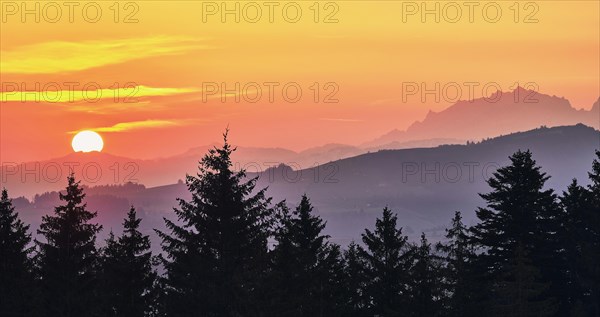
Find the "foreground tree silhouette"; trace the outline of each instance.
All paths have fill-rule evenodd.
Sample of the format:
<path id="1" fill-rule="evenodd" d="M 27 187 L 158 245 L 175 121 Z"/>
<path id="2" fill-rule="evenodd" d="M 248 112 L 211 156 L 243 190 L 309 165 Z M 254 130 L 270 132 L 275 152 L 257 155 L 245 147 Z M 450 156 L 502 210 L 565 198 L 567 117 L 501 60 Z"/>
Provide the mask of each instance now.
<path id="1" fill-rule="evenodd" d="M 361 236 L 366 249 L 359 247 L 359 253 L 365 264 L 363 271 L 366 279 L 365 288 L 362 292 L 364 295 L 368 313 L 372 315 L 393 316 L 399 316 L 408 315 L 409 300 L 408 293 L 409 273 L 411 265 L 411 248 L 407 241 L 407 237 L 402 235 L 402 229 L 397 227 L 397 216 L 386 207 L 383 211 L 382 218 L 376 220 L 376 226 L 373 232 L 368 229 Z"/>
<path id="2" fill-rule="evenodd" d="M 364 273 L 366 267 L 366 263 L 360 254 L 360 246 L 353 241 L 352 241 L 344 253 L 344 284 L 340 291 L 343 295 L 344 301 L 343 316 L 364 316 L 367 303 L 364 292 L 366 287 L 367 280 Z"/>
<path id="3" fill-rule="evenodd" d="M 591 286 L 593 282 L 591 275 L 592 270 L 590 254 L 592 255 L 594 237 L 593 220 L 593 210 L 590 193 L 587 189 L 579 185 L 575 178 L 561 197 L 561 203 L 564 209 L 564 222 L 566 229 L 566 238 L 563 242 L 567 257 L 569 260 L 567 273 L 569 282 L 567 295 L 569 300 L 573 305 L 572 310 L 573 317 L 587 314 L 593 316 L 591 306 Z"/>
<path id="4" fill-rule="evenodd" d="M 299 206 L 290 214 L 287 208 L 284 208 L 280 227 L 277 231 L 275 238 L 278 243 L 273 252 L 273 273 L 275 275 L 277 291 L 273 293 L 276 300 L 275 310 L 273 314 L 283 316 L 334 316 L 340 313 L 340 300 L 338 296 L 343 276 L 343 265 L 341 259 L 341 253 L 338 246 L 331 244 L 326 240 L 330 237 L 322 234 L 326 223 L 319 217 L 312 214 L 313 208 L 307 196 L 303 195 Z"/>
<path id="5" fill-rule="evenodd" d="M 28 257 L 33 249 L 28 245 L 31 241 L 31 237 L 28 232 L 29 226 L 24 224 L 19 218 L 18 214 L 13 207 L 12 202 L 8 197 L 7 191 L 3 188 L 0 198 L 0 316 L 27 316 L 32 314 L 31 308 L 34 283 L 32 271 L 32 264 Z"/>
<path id="6" fill-rule="evenodd" d="M 600 316 L 600 252 L 597 252 L 600 248 L 600 151 L 596 151 L 597 158 L 593 161 L 592 171 L 588 173 L 591 183 L 587 188 L 579 185 L 575 179 L 560 199 L 565 210 L 565 218 L 564 222 L 567 228 L 567 238 L 564 244 L 569 260 L 569 275 L 568 296 L 573 304 L 572 312 L 573 316 Z"/>
<path id="7" fill-rule="evenodd" d="M 101 225 L 89 223 L 95 218 L 98 213 L 88 211 L 83 200 L 85 196 L 83 190 L 75 180 L 74 176 L 70 174 L 65 194 L 59 192 L 59 198 L 66 203 L 55 208 L 53 215 L 44 215 L 38 233 L 46 237 L 47 243 L 36 241 L 39 248 L 39 266 L 42 288 L 44 295 L 44 310 L 48 316 L 90 316 L 97 309 L 96 286 L 96 272 L 98 261 L 98 255 L 95 245 L 96 235 L 101 229 Z"/>
<path id="8" fill-rule="evenodd" d="M 600 250 L 600 151 L 596 150 L 596 158 L 593 162 L 592 167 L 592 171 L 588 173 L 591 183 L 589 186 L 589 201 L 591 206 L 590 217 L 590 224 L 589 229 L 591 233 L 584 254 L 584 258 L 586 262 L 585 267 L 589 277 L 590 301 L 591 310 L 594 316 L 600 316 L 600 252 L 597 251 Z"/>
<path id="9" fill-rule="evenodd" d="M 420 244 L 414 248 L 414 264 L 411 270 L 410 288 L 411 316 L 422 317 L 428 317 L 439 316 L 441 312 L 441 303 L 442 289 L 439 263 L 431 251 L 431 245 L 428 241 L 424 233 L 421 236 Z"/>
<path id="10" fill-rule="evenodd" d="M 154 303 L 154 294 L 153 287 L 156 281 L 157 275 L 152 266 L 152 255 L 150 251 L 151 246 L 149 236 L 143 234 L 138 230 L 142 219 L 138 218 L 134 207 L 131 207 L 123 224 L 124 228 L 123 235 L 116 240 L 111 231 L 106 247 L 103 251 L 102 272 L 104 289 L 103 294 L 107 299 L 107 308 L 106 312 L 107 316 L 141 317 L 149 313 Z"/>
<path id="11" fill-rule="evenodd" d="M 504 311 L 507 303 L 519 308 L 517 316 L 546 316 L 552 314 L 548 308 L 543 311 L 538 310 L 539 306 L 551 307 L 558 296 L 554 296 L 560 288 L 564 279 L 561 270 L 565 269 L 558 239 L 560 230 L 560 211 L 553 190 L 543 190 L 545 182 L 549 177 L 542 173 L 529 152 L 518 151 L 510 157 L 511 165 L 499 168 L 487 182 L 492 189 L 490 193 L 480 195 L 487 203 L 487 207 L 478 209 L 476 213 L 481 222 L 473 227 L 474 239 L 483 252 L 478 258 L 477 264 L 485 273 L 487 289 L 492 290 L 488 303 L 492 313 Z M 524 282 L 523 277 L 538 269 L 540 273 L 535 280 Z M 528 305 L 527 301 L 536 301 L 541 305 Z M 554 289 L 549 289 L 548 285 L 554 285 Z"/>
<path id="12" fill-rule="evenodd" d="M 200 314 L 204 316 L 258 316 L 261 309 L 258 299 L 261 292 L 262 281 L 267 267 L 267 239 L 269 235 L 272 210 L 268 206 L 271 200 L 265 198 L 264 189 L 253 194 L 256 178 L 244 183 L 242 179 L 246 176 L 244 171 L 232 172 L 231 154 L 234 150 L 227 142 L 227 133 L 224 133 L 224 147 L 213 149 L 202 159 L 197 176 L 187 176 L 186 183 L 192 196 L 190 201 L 179 199 L 180 208 L 174 210 L 179 220 L 179 223 L 165 219 L 166 226 L 172 233 L 157 231 L 162 240 L 166 257 L 163 262 L 166 270 L 165 289 L 166 294 L 165 307 L 168 316 L 194 316 Z"/>
<path id="13" fill-rule="evenodd" d="M 445 299 L 444 307 L 446 315 L 450 317 L 479 316 L 479 312 L 473 308 L 477 294 L 476 285 L 472 266 L 475 254 L 469 233 L 469 229 L 462 221 L 461 212 L 457 211 L 451 221 L 451 227 L 446 229 L 445 242 L 441 242 L 436 245 L 436 250 L 442 253 L 442 258 L 444 265 L 442 270 L 444 279 Z"/>

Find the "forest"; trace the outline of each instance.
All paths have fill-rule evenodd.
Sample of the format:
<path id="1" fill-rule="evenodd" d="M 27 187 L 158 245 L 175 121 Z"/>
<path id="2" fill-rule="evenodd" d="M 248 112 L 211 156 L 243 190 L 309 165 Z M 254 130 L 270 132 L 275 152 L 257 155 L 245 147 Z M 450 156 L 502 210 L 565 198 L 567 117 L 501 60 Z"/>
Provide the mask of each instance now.
<path id="1" fill-rule="evenodd" d="M 97 235 L 104 228 L 95 221 L 97 213 L 87 209 L 84 190 L 73 174 L 68 177 L 66 187 L 60 194 L 61 204 L 45 215 L 35 235 L 13 207 L 7 189 L 3 189 L 0 201 L 0 316 L 84 317 L 89 316 L 232 316 L 407 316 L 600 316 L 600 150 L 596 152 L 585 186 L 574 179 L 565 192 L 557 193 L 544 185 L 549 178 L 527 150 L 511 154 L 509 165 L 501 167 L 487 181 L 489 191 L 479 194 L 486 204 L 475 210 L 479 222 L 472 226 L 464 224 L 459 210 L 449 222 L 444 241 L 431 244 L 423 232 L 420 241 L 409 242 L 394 211 L 384 207 L 375 224 L 366 224 L 360 240 L 343 247 L 334 243 L 323 233 L 326 223 L 314 211 L 309 197 L 304 194 L 298 206 L 288 206 L 285 201 L 275 202 L 266 195 L 266 189 L 255 188 L 257 178 L 247 178 L 244 171 L 233 171 L 231 155 L 236 149 L 228 143 L 226 133 L 223 146 L 212 149 L 200 160 L 197 175 L 186 175 L 186 183 L 192 199 L 179 199 L 172 217 L 165 217 L 166 230 L 155 230 L 162 242 L 160 254 L 151 253 L 150 237 L 139 231 L 141 221 L 134 206 L 123 212 L 123 234 L 110 234 L 106 241 L 97 241 Z"/>

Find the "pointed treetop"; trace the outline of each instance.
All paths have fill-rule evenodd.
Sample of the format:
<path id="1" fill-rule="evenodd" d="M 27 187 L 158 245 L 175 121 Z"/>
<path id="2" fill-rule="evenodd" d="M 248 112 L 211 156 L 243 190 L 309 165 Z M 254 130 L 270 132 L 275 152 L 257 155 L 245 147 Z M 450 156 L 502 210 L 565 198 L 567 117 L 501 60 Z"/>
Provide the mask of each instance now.
<path id="1" fill-rule="evenodd" d="M 208 152 L 200 161 L 200 175 L 201 175 L 210 170 L 217 173 L 225 175 L 231 175 L 232 173 L 230 168 L 233 165 L 231 159 L 231 154 L 238 149 L 231 146 L 228 142 L 229 127 L 223 134 L 223 146 L 219 147 L 215 146 L 211 149 Z M 242 171 L 236 174 L 240 177 L 245 176 L 245 171 Z M 189 178 L 185 179 L 189 182 L 190 180 Z"/>
<path id="2" fill-rule="evenodd" d="M 66 193 L 59 192 L 59 196 L 60 200 L 64 200 L 74 204 L 74 205 L 78 205 L 82 202 L 86 195 L 83 191 L 83 189 L 80 185 L 80 181 L 76 181 L 74 173 L 71 173 L 67 178 L 68 184 L 66 188 Z"/>
<path id="3" fill-rule="evenodd" d="M 426 235 L 423 231 L 420 237 L 420 240 L 422 244 L 423 246 L 423 244 L 427 244 L 427 240 Z"/>
<path id="4" fill-rule="evenodd" d="M 20 224 L 20 220 L 17 219 L 17 214 L 13 205 L 12 206 L 12 201 L 8 196 L 7 190 L 3 189 L 1 194 L 0 203 L 0 216 L 5 217 L 4 219 L 10 224 L 14 221 L 19 222 Z M 29 228 L 29 226 L 25 227 Z"/>
<path id="5" fill-rule="evenodd" d="M 313 207 L 311 204 L 309 199 L 306 194 L 303 194 L 301 200 L 301 201 L 296 210 L 302 219 L 303 218 L 309 217 L 313 209 Z"/>
<path id="6" fill-rule="evenodd" d="M 383 210 L 383 214 L 381 219 L 377 219 L 376 222 L 376 231 L 385 231 L 385 229 L 396 229 L 397 219 L 397 215 L 394 213 L 386 206 Z M 401 228 L 398 230 L 401 231 Z"/>
<path id="7" fill-rule="evenodd" d="M 3 188 L 1 193 L 0 200 L 0 218 L 2 222 L 0 228 L 0 229 L 5 230 L 15 230 L 17 234 L 11 233 L 11 238 L 16 238 L 23 235 L 23 240 L 30 241 L 30 237 L 27 231 L 29 229 L 29 225 L 26 225 L 19 219 L 18 214 L 15 210 L 14 206 L 12 204 L 12 200 L 8 196 L 7 190 Z M 8 241 L 1 240 L 3 244 Z"/>
<path id="8" fill-rule="evenodd" d="M 515 190 L 537 191 L 542 190 L 546 181 L 551 177 L 541 171 L 541 168 L 532 157 L 532 153 L 528 150 L 525 151 L 519 150 L 509 157 L 511 165 L 501 167 L 493 173 L 493 177 L 490 177 L 487 181 L 488 185 L 497 191 L 504 192 Z M 480 194 L 486 200 L 491 197 L 490 195 Z"/>
<path id="9" fill-rule="evenodd" d="M 131 232 L 136 230 L 139 226 L 142 220 L 142 219 L 137 217 L 137 213 L 135 207 L 132 205 L 129 210 L 127 214 L 127 218 L 124 221 L 123 225 L 125 229 L 126 232 Z"/>

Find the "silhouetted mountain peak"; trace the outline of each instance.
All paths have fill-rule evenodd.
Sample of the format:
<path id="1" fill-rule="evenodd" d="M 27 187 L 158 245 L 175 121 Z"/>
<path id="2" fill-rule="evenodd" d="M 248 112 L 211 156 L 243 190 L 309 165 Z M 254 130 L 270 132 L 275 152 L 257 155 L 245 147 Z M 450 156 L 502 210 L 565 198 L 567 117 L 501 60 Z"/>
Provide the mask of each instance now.
<path id="1" fill-rule="evenodd" d="M 283 175 L 283 173 L 293 172 L 295 170 L 290 166 L 282 163 L 276 166 L 267 168 L 264 172 L 268 174 L 266 175 L 271 175 L 268 173 L 272 173 L 274 172 L 279 175 Z"/>
<path id="2" fill-rule="evenodd" d="M 416 121 L 404 131 L 394 130 L 371 142 L 364 144 L 365 147 L 376 147 L 403 141 L 443 138 L 469 140 L 478 140 L 512 132 L 530 130 L 543 125 L 548 126 L 555 126 L 572 125 L 580 123 L 600 129 L 600 121 L 595 113 L 598 109 L 598 102 L 594 103 L 594 108 L 590 111 L 585 110 L 580 111 L 572 107 L 569 101 L 563 97 L 547 95 L 528 88 L 518 86 L 513 91 L 505 92 L 498 91 L 486 97 L 459 101 L 439 112 L 429 111 L 422 121 Z"/>

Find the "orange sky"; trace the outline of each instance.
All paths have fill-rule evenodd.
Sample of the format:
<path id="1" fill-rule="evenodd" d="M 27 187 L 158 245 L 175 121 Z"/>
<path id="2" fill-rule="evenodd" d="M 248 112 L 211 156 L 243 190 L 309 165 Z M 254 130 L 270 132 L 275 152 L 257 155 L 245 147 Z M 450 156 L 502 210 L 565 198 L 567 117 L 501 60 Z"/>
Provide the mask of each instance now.
<path id="1" fill-rule="evenodd" d="M 240 12 L 221 16 L 221 2 L 179 1 L 119 2 L 117 7 L 114 1 L 81 2 L 71 8 L 66 2 L 26 2 L 25 8 L 18 2 L 2 0 L 0 9 L 1 91 L 0 120 L 1 161 L 39 160 L 71 153 L 70 143 L 74 132 L 87 129 L 98 131 L 104 137 L 106 153 L 138 158 L 167 156 L 183 152 L 188 148 L 217 141 L 228 124 L 234 143 L 247 146 L 282 147 L 298 150 L 331 142 L 357 144 L 373 139 L 395 128 L 403 129 L 432 110 L 440 110 L 450 105 L 444 97 L 437 103 L 431 95 L 424 101 L 414 96 L 402 98 L 403 83 L 424 83 L 432 89 L 437 81 L 442 86 L 452 82 L 496 83 L 505 91 L 513 89 L 515 84 L 535 83 L 541 92 L 565 97 L 577 108 L 590 108 L 599 95 L 600 6 L 598 1 L 522 1 L 515 6 L 513 1 L 476 2 L 470 22 L 468 2 L 426 2 L 429 10 L 439 4 L 440 22 L 436 23 L 434 14 L 421 16 L 420 2 L 394 1 L 284 2 L 227 1 L 227 9 L 234 9 L 237 2 Z M 240 84 L 240 103 L 236 102 L 235 84 Z M 458 3 L 462 15 L 456 19 L 456 8 L 447 3 Z M 221 101 L 221 83 L 230 90 Z M 462 99 L 467 99 L 468 87 L 463 85 Z M 303 92 L 294 103 L 296 87 Z M 475 88 L 475 96 L 481 96 L 482 88 Z M 497 6 L 503 12 L 496 18 Z M 263 14 L 258 18 L 256 5 Z M 39 93 L 21 93 L 22 89 Z"/>

